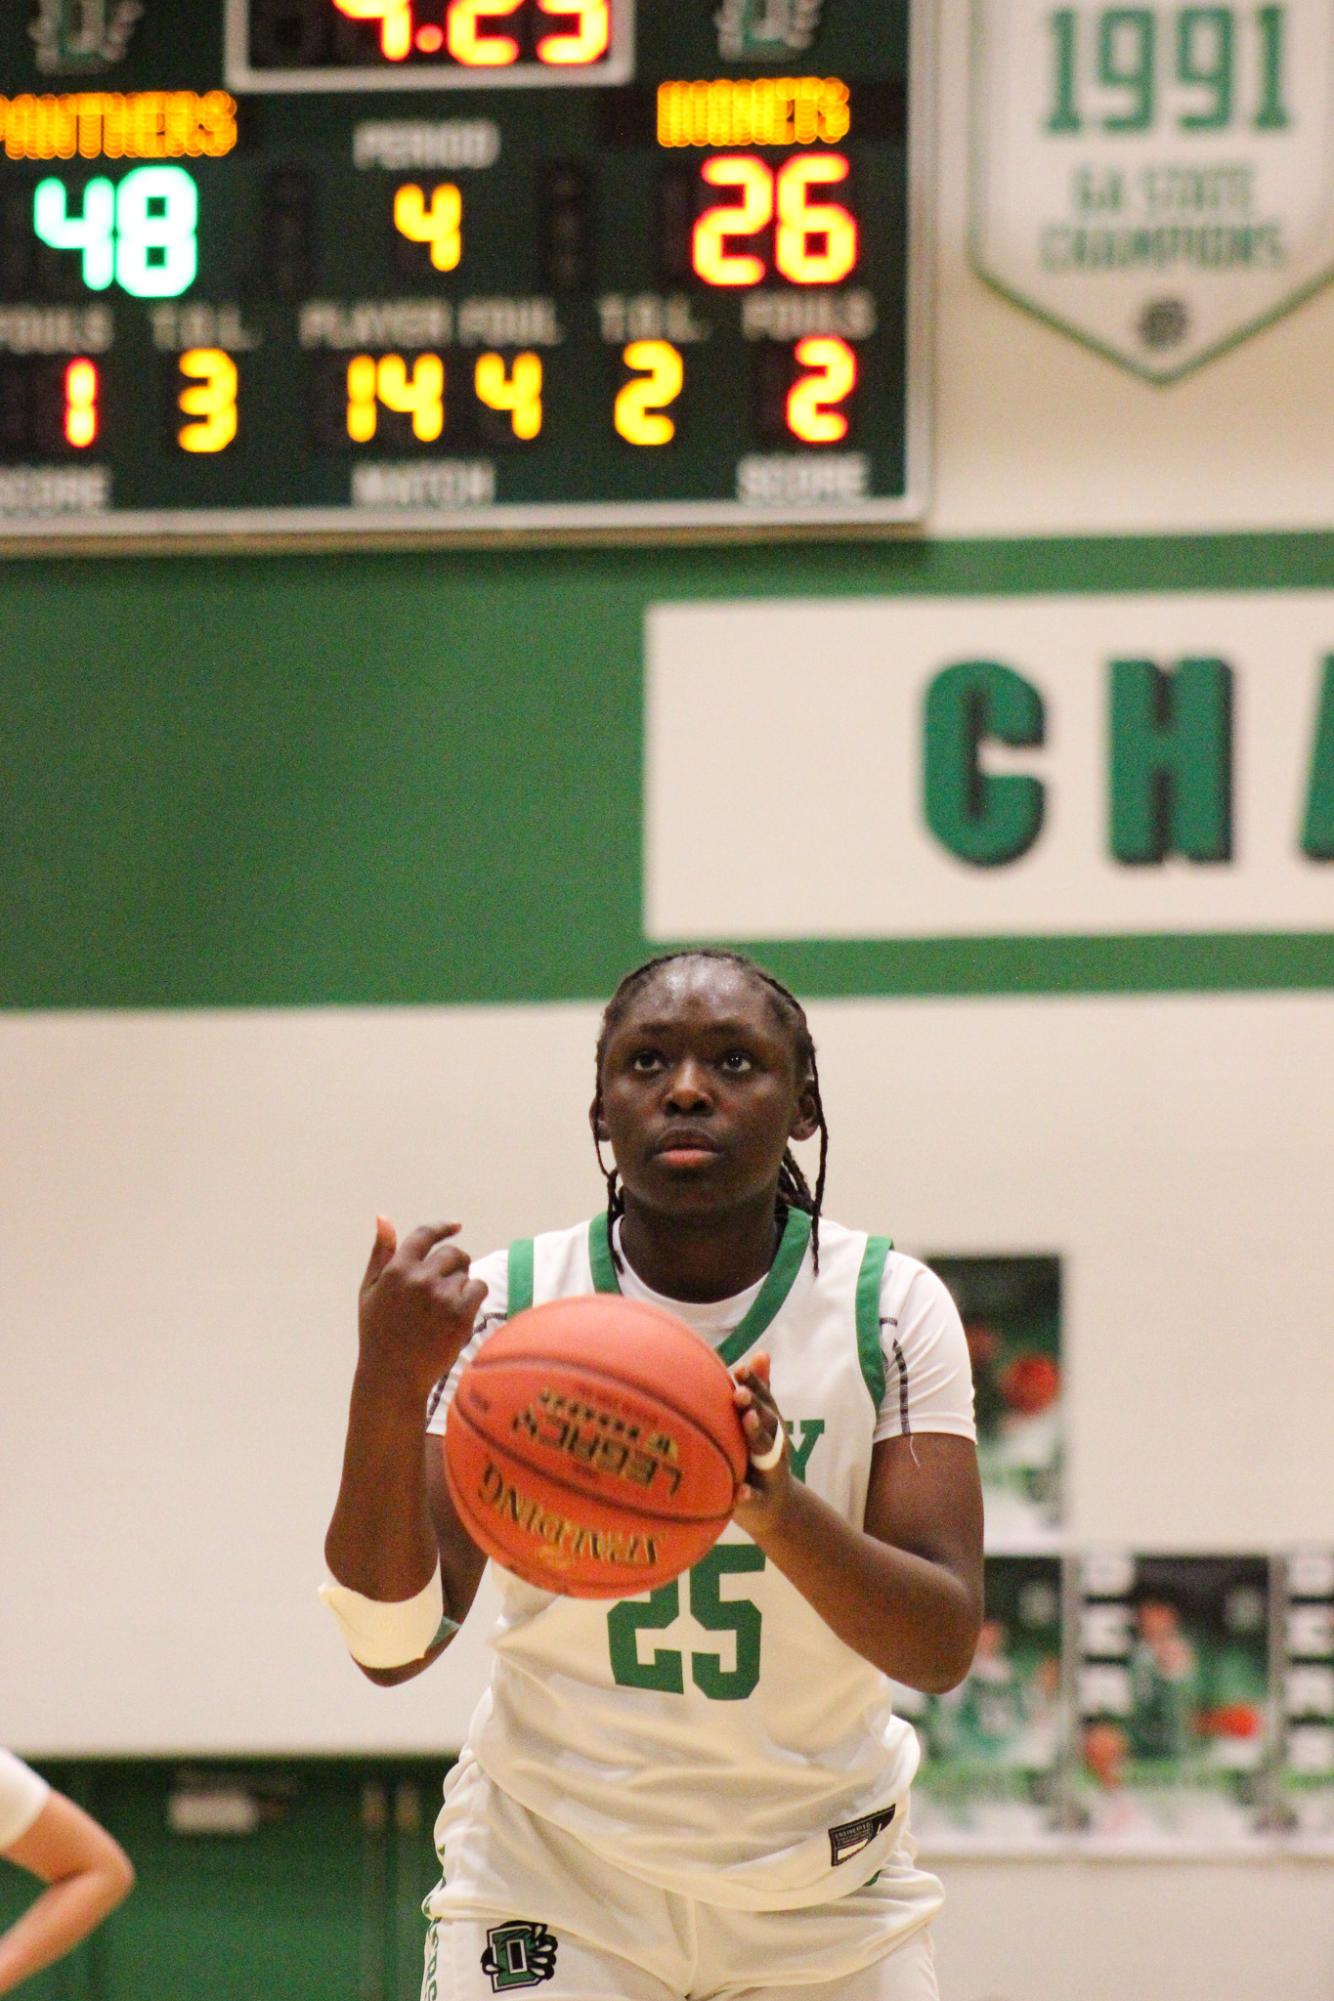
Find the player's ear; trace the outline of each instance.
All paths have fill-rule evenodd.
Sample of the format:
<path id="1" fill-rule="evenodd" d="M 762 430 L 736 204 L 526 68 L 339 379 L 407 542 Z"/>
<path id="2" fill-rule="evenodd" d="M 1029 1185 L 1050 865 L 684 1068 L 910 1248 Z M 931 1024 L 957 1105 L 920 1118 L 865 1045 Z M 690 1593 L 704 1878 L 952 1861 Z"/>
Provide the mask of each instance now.
<path id="1" fill-rule="evenodd" d="M 795 1140 L 806 1140 L 819 1130 L 820 1119 L 818 1103 L 813 1089 L 807 1085 L 798 1094 L 797 1112 L 790 1129 L 790 1137 Z"/>
<path id="2" fill-rule="evenodd" d="M 606 1121 L 601 1111 L 599 1098 L 595 1097 L 589 1108 L 589 1125 L 596 1142 L 610 1141 Z"/>

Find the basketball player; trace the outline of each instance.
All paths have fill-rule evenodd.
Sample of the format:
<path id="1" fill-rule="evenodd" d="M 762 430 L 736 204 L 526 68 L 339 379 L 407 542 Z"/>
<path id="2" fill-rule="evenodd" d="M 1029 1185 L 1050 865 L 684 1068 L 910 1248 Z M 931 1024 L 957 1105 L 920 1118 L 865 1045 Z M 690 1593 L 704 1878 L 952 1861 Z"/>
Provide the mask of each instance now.
<path id="1" fill-rule="evenodd" d="M 0 1750 L 0 1854 L 41 1880 L 47 1886 L 0 1938 L 0 1995 L 7 1994 L 21 1982 L 66 1953 L 126 1897 L 134 1881 L 133 1865 L 113 1837 L 72 1801 L 55 1790 L 29 1766 L 6 1750 Z"/>
<path id="2" fill-rule="evenodd" d="M 805 1012 L 781 984 L 736 955 L 694 951 L 649 962 L 623 980 L 603 1015 L 591 1118 L 596 1146 L 610 1148 L 607 1214 L 470 1263 L 450 1223 L 416 1229 L 401 1242 L 382 1218 L 360 1293 L 360 1337 L 341 1487 L 325 1546 L 331 1577 L 322 1592 L 370 1678 L 388 1685 L 419 1673 L 447 1646 L 473 1599 L 484 1560 L 459 1523 L 444 1483 L 439 1435 L 460 1366 L 508 1315 L 551 1298 L 613 1290 L 668 1307 L 731 1365 L 751 1464 L 728 1531 L 694 1570 L 647 1596 L 610 1603 L 552 1596 L 498 1571 L 503 1598 L 492 1677 L 449 1783 L 436 1834 L 444 1877 L 430 1898 L 424 2001 L 469 2001 L 540 1986 L 555 2001 L 933 2001 L 936 1992 L 929 1933 L 941 1886 L 917 1866 L 906 1820 L 918 1741 L 890 1707 L 888 1677 L 936 1693 L 960 1682 L 972 1659 L 982 1608 L 981 1515 L 965 1337 L 944 1285 L 916 1261 L 821 1216 L 827 1134 Z M 820 1171 L 812 1194 L 789 1147 L 820 1132 Z"/>

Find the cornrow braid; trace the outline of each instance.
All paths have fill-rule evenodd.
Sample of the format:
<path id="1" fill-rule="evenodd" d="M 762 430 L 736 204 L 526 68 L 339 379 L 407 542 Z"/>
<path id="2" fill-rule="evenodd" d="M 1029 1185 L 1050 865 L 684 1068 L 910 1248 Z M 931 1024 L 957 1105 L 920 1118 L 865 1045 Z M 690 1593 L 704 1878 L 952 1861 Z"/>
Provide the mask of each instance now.
<path id="1" fill-rule="evenodd" d="M 596 1048 L 594 1118 L 602 1114 L 602 1068 L 609 1038 L 627 1011 L 632 999 L 659 969 L 683 959 L 715 960 L 734 966 L 763 984 L 784 1024 L 792 1030 L 796 1061 L 815 1100 L 820 1142 L 816 1183 L 813 1192 L 790 1146 L 785 1149 L 780 1166 L 776 1200 L 776 1218 L 781 1224 L 790 1206 L 805 1211 L 813 1217 L 811 1238 L 814 1269 L 819 1269 L 819 1226 L 826 1180 L 829 1133 L 821 1097 L 815 1048 L 803 1006 L 785 985 L 756 962 L 742 954 L 725 949 L 704 947 L 670 952 L 655 956 L 623 976 L 604 1009 Z M 605 1164 L 595 1135 L 595 1152 L 607 1188 L 608 1237 L 625 1206 L 618 1170 Z"/>

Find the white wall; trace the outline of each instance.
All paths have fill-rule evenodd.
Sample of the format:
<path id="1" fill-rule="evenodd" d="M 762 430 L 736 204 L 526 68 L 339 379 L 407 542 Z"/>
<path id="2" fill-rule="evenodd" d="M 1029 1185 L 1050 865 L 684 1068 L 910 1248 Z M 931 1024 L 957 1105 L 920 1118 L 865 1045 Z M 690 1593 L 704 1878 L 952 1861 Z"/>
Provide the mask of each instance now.
<path id="1" fill-rule="evenodd" d="M 7 1356 L 0 1503 L 7 1524 L 8 1633 L 0 1663 L 0 1711 L 10 1743 L 39 1753 L 444 1748 L 458 1743 L 480 1680 L 479 1650 L 392 1694 L 371 1688 L 348 1663 L 315 1596 L 352 1364 L 355 1293 L 378 1207 L 406 1224 L 455 1210 L 475 1251 L 593 1209 L 601 1195 L 585 1126 L 596 1012 L 556 1009 L 4 1017 L 0 1024 L 7 1141 L 0 1167 L 0 1316 Z M 1334 1385 L 1327 1296 L 1328 1136 L 1334 1129 L 1333 1001 L 1317 996 L 822 1003 L 813 1010 L 833 1134 L 830 1212 L 935 1252 L 1056 1251 L 1065 1259 L 1071 1536 L 1155 1548 L 1255 1548 L 1329 1535 L 1328 1417 Z"/>

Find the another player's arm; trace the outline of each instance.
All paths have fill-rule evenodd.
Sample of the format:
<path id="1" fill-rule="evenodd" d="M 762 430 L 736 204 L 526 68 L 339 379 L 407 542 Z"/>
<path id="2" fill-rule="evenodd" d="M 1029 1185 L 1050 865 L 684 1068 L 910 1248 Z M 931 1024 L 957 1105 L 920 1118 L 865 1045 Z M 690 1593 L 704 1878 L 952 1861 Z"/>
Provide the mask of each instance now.
<path id="1" fill-rule="evenodd" d="M 484 1561 L 458 1523 L 444 1487 L 438 1441 L 421 1439 L 425 1410 L 432 1386 L 448 1372 L 469 1339 L 486 1287 L 470 1277 L 468 1255 L 452 1243 L 458 1224 L 420 1227 L 399 1244 L 392 1224 L 382 1217 L 360 1292 L 358 1360 L 352 1390 L 340 1488 L 324 1544 L 331 1576 L 349 1589 L 379 1602 L 402 1602 L 423 1592 L 439 1563 L 446 1619 L 460 1626 L 474 1597 Z M 383 1686 L 415 1677 L 443 1651 L 453 1633 L 447 1631 L 420 1659 L 392 1669 L 362 1668 L 363 1673 Z"/>
<path id="2" fill-rule="evenodd" d="M 64 1795 L 53 1791 L 27 1831 L 2 1851 L 6 1859 L 29 1871 L 47 1887 L 0 1938 L 0 1995 L 6 1993 L 68 1951 L 124 1899 L 134 1884 L 134 1869 L 123 1849 L 104 1828 Z"/>
<path id="3" fill-rule="evenodd" d="M 881 1440 L 873 1449 L 864 1529 L 858 1530 L 790 1474 L 788 1453 L 770 1473 L 749 1472 L 735 1518 L 845 1643 L 895 1679 L 924 1692 L 941 1693 L 961 1682 L 971 1664 L 982 1617 L 982 1502 L 975 1447 L 970 1439 L 930 1432 Z M 762 1454 L 780 1420 L 768 1386 L 768 1357 L 757 1356 L 739 1375 L 744 1427 L 753 1451 Z"/>

